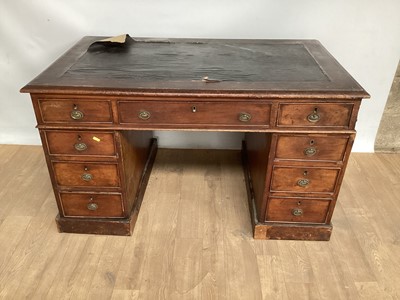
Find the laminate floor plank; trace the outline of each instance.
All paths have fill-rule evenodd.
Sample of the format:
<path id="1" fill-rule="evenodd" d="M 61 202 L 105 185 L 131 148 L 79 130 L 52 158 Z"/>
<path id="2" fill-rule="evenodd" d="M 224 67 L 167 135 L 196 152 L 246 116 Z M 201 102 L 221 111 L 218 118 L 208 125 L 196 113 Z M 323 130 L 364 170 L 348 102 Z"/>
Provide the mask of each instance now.
<path id="1" fill-rule="evenodd" d="M 15 278 L 19 283 L 14 296 L 18 299 L 31 299 L 35 294 L 43 278 L 44 277 L 48 276 L 49 268 L 53 258 L 59 250 L 59 246 L 66 240 L 66 236 L 58 234 L 57 230 L 51 224 L 55 217 L 49 213 L 54 204 L 54 200 L 52 196 L 48 196 L 47 199 L 40 209 L 40 213 L 33 217 L 26 231 L 26 235 L 23 240 L 29 240 L 26 236 L 32 236 L 36 240 L 32 240 L 30 247 L 33 247 L 31 254 L 27 259 L 32 262 L 27 270 L 22 269 L 22 273 Z M 20 259 L 20 254 L 14 258 Z M 28 249 L 24 245 L 21 249 Z M 46 249 L 46 251 L 40 251 L 40 249 Z M 14 266 L 14 261 L 10 263 Z"/>
<path id="2" fill-rule="evenodd" d="M 158 183 L 158 189 L 146 194 L 144 198 L 142 209 L 146 204 L 148 197 L 152 197 L 155 201 L 155 208 L 152 212 L 151 218 L 153 223 L 150 229 L 144 229 L 145 236 L 141 235 L 147 242 L 145 247 L 147 248 L 145 261 L 141 268 L 143 268 L 141 278 L 139 299 L 166 299 L 171 292 L 170 288 L 173 264 L 178 222 L 178 217 L 180 197 L 178 192 L 181 188 L 182 171 L 179 164 L 171 164 L 170 160 L 176 161 L 175 154 L 170 151 L 164 153 L 160 153 L 158 160 L 166 160 L 161 165 L 161 169 L 155 172 Z M 135 268 L 130 271 L 135 273 Z M 150 177 L 150 182 L 154 179 Z"/>
<path id="3" fill-rule="evenodd" d="M 16 249 L 24 235 L 29 224 L 31 219 L 30 217 L 11 217 L 4 219 L 0 227 L 0 274 L 7 266 Z M 8 281 L 4 280 L 3 285 L 0 285 L 0 289 L 8 285 Z"/>
<path id="4" fill-rule="evenodd" d="M 74 281 L 75 273 L 80 271 L 81 265 L 81 257 L 86 255 L 88 249 L 86 245 L 90 236 L 82 235 L 71 235 L 65 244 L 60 244 L 60 256 L 61 262 L 54 265 L 56 269 L 52 272 L 54 277 L 45 283 L 49 283 L 47 292 L 44 294 L 42 299 L 65 299 L 65 296 L 71 294 L 72 290 L 72 284 Z"/>
<path id="5" fill-rule="evenodd" d="M 41 146 L 0 145 L 0 299 L 216 299 L 400 299 L 400 229 L 398 225 L 400 210 L 400 154 L 352 154 L 332 221 L 334 228 L 330 242 L 282 241 L 257 241 L 252 239 L 243 173 L 238 152 L 217 150 L 159 150 L 144 199 L 134 233 L 131 237 L 103 236 L 58 233 L 54 220 L 57 210 Z"/>
<path id="6" fill-rule="evenodd" d="M 135 300 L 139 299 L 139 295 L 140 291 L 138 290 L 122 290 L 114 289 L 113 292 L 111 299 L 114 300 Z"/>
<path id="7" fill-rule="evenodd" d="M 113 294 L 117 273 L 119 269 L 122 262 L 122 255 L 128 238 L 120 239 L 122 238 L 114 236 L 110 236 L 106 238 L 105 245 L 101 254 L 95 270 L 91 269 L 94 271 L 94 275 L 87 298 L 90 299 L 110 299 Z"/>

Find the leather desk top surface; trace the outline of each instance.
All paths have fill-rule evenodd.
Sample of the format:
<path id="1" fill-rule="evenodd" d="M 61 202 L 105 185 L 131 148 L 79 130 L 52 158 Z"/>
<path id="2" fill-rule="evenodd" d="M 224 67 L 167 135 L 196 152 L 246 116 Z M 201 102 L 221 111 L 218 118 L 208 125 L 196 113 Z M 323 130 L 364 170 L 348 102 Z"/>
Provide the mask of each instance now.
<path id="1" fill-rule="evenodd" d="M 133 39 L 128 36 L 124 44 L 100 43 L 92 44 L 103 37 L 84 37 L 59 59 L 22 89 L 21 92 L 38 93 L 101 94 L 118 95 L 174 94 L 181 95 L 200 94 L 237 95 L 260 98 L 281 97 L 301 98 L 305 97 L 334 98 L 367 98 L 368 94 L 327 51 L 317 40 L 232 40 L 176 39 L 157 40 L 151 39 Z"/>

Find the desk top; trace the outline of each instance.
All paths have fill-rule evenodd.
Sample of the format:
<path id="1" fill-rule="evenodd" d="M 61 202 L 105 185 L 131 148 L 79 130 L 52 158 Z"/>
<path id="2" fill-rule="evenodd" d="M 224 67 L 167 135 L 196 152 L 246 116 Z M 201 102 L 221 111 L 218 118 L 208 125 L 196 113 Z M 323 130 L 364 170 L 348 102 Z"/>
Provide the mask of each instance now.
<path id="1" fill-rule="evenodd" d="M 253 97 L 295 97 L 302 96 L 349 98 L 364 98 L 369 96 L 366 92 L 327 51 L 317 40 L 232 40 L 176 39 L 157 40 L 151 39 L 132 39 L 128 35 L 124 43 L 96 42 L 103 37 L 84 37 L 58 60 L 21 90 L 22 92 L 37 93 L 106 94 L 112 95 L 179 94 L 232 94 Z"/>

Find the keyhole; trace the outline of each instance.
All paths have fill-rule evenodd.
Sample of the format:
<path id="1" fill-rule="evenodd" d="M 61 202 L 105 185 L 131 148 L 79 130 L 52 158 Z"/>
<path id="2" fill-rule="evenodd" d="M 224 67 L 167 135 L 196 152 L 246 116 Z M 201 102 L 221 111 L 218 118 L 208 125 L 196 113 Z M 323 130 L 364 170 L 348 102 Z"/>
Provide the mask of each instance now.
<path id="1" fill-rule="evenodd" d="M 88 167 L 86 166 L 84 166 L 84 171 L 88 171 Z"/>
<path id="2" fill-rule="evenodd" d="M 310 144 L 312 147 L 315 143 L 315 141 L 314 140 L 310 140 Z"/>
<path id="3" fill-rule="evenodd" d="M 303 174 L 305 176 L 309 175 L 308 174 L 308 171 L 304 171 Z"/>
<path id="4" fill-rule="evenodd" d="M 77 136 L 78 141 L 80 141 L 82 139 L 80 135 Z"/>
<path id="5" fill-rule="evenodd" d="M 197 110 L 196 106 L 192 106 L 192 108 L 191 108 L 193 113 L 195 113 Z"/>
<path id="6" fill-rule="evenodd" d="M 301 205 L 301 201 L 298 201 L 297 204 L 299 207 Z"/>

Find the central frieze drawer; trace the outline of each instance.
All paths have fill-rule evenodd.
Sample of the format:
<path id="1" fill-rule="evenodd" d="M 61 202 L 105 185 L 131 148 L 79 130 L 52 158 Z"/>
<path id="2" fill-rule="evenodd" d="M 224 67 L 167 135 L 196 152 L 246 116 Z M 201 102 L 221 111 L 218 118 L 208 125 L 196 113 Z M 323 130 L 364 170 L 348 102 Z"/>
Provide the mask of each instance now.
<path id="1" fill-rule="evenodd" d="M 69 123 L 73 124 L 80 123 L 112 123 L 111 105 L 110 101 L 99 101 L 75 99 L 38 99 L 41 117 L 44 123 Z"/>
<path id="2" fill-rule="evenodd" d="M 349 140 L 349 135 L 314 135 L 310 134 L 306 135 L 286 135 L 282 134 L 277 136 L 277 144 L 275 157 L 276 159 L 307 160 L 341 161 L 343 161 L 345 153 Z"/>
<path id="3" fill-rule="evenodd" d="M 282 192 L 311 193 L 333 193 L 335 189 L 336 183 L 341 169 L 329 168 L 285 167 L 281 167 L 275 166 L 273 170 L 271 186 L 271 191 Z"/>
<path id="4" fill-rule="evenodd" d="M 108 156 L 116 156 L 116 151 L 114 135 L 113 133 L 101 132 L 75 131 L 46 131 L 45 134 L 49 149 L 49 154 L 54 155 L 85 155 Z"/>
<path id="5" fill-rule="evenodd" d="M 89 194 L 81 193 L 60 193 L 61 204 L 63 210 L 64 216 L 69 217 L 102 217 L 119 218 L 124 217 L 124 213 L 123 208 L 122 199 L 120 194 L 99 194 L 93 193 Z"/>
<path id="6" fill-rule="evenodd" d="M 134 102 L 120 101 L 119 104 L 120 123 L 125 124 L 169 124 L 173 125 L 178 124 L 189 124 L 198 125 L 196 124 L 211 125 L 216 124 L 220 125 L 243 126 L 260 125 L 268 127 L 270 122 L 270 104 L 251 102 L 232 102 L 228 103 L 218 102 L 166 102 L 148 101 Z"/>
<path id="7" fill-rule="evenodd" d="M 58 186 L 71 187 L 120 187 L 117 164 L 107 164 L 85 163 L 53 162 L 53 168 Z"/>
<path id="8" fill-rule="evenodd" d="M 354 105 L 350 103 L 280 103 L 278 111 L 277 127 L 321 127 L 344 128 L 349 128 L 352 111 Z"/>

